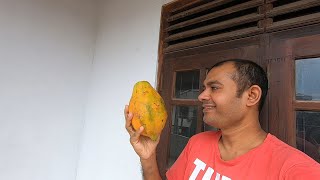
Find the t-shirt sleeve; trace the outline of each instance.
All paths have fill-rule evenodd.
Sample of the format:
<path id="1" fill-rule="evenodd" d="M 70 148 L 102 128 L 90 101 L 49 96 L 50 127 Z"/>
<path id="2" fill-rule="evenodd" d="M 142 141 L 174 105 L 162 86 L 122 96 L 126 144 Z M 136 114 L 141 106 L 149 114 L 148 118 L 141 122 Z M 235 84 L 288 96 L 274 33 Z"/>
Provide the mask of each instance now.
<path id="1" fill-rule="evenodd" d="M 185 170 L 187 165 L 190 142 L 191 141 L 189 141 L 186 146 L 181 153 L 178 158 L 175 162 L 169 169 L 166 173 L 166 176 L 168 180 L 182 180 L 184 177 Z"/>
<path id="2" fill-rule="evenodd" d="M 320 178 L 320 164 L 319 164 L 316 162 L 312 163 L 300 163 L 295 165 L 289 169 L 285 175 L 285 180 L 319 180 Z"/>

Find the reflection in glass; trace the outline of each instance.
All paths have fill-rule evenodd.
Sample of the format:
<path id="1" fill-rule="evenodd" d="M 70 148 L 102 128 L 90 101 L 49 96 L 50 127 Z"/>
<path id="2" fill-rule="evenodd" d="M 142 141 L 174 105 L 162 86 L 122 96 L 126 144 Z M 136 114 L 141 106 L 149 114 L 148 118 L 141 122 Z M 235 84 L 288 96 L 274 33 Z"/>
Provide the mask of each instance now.
<path id="1" fill-rule="evenodd" d="M 313 58 L 309 59 L 305 59 L 297 60 L 296 63 L 296 93 L 296 100 L 300 100 L 315 101 L 320 100 L 320 58 Z"/>
<path id="2" fill-rule="evenodd" d="M 170 150 L 169 163 L 169 167 L 173 164 L 180 154 L 186 145 L 190 137 L 196 133 L 197 123 L 197 106 L 174 106 L 172 120 L 172 126 L 170 138 Z"/>
<path id="3" fill-rule="evenodd" d="M 186 71 L 178 72 L 176 73 L 175 92 L 175 96 L 176 98 L 187 99 L 197 99 L 197 98 L 199 94 L 199 84 L 200 70 L 194 70 L 192 71 Z"/>
<path id="4" fill-rule="evenodd" d="M 296 140 L 297 148 L 305 153 L 318 162 L 320 162 L 320 112 L 304 111 L 297 111 L 296 114 L 296 129 L 297 127 L 296 134 Z"/>

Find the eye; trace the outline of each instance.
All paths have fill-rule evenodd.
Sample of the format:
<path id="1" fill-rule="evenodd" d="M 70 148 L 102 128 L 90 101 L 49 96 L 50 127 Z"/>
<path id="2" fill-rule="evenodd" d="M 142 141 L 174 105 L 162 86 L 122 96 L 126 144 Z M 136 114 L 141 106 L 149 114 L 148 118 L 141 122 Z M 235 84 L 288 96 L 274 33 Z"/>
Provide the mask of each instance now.
<path id="1" fill-rule="evenodd" d="M 215 90 L 220 89 L 218 87 L 214 86 L 211 87 L 212 90 Z"/>

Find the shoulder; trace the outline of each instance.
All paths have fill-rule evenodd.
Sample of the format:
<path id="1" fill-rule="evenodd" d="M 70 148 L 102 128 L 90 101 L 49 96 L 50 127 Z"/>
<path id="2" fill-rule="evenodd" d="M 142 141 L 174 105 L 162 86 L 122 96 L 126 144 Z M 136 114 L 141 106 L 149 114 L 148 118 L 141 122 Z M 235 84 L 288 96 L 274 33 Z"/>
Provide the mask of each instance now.
<path id="1" fill-rule="evenodd" d="M 320 176 L 320 164 L 308 156 L 304 153 L 297 149 L 288 145 L 280 140 L 274 136 L 269 134 L 269 138 L 270 146 L 272 152 L 273 164 L 277 164 L 280 168 L 281 166 L 282 176 L 286 178 L 285 179 L 292 176 L 299 177 L 303 177 L 299 175 L 301 175 L 309 177 Z"/>
<path id="2" fill-rule="evenodd" d="M 270 134 L 268 136 L 270 143 L 271 149 L 272 147 L 273 154 L 278 156 L 279 157 L 283 157 L 286 161 L 293 162 L 315 162 L 315 161 L 304 153 L 297 149 L 285 143 L 276 137 Z"/>

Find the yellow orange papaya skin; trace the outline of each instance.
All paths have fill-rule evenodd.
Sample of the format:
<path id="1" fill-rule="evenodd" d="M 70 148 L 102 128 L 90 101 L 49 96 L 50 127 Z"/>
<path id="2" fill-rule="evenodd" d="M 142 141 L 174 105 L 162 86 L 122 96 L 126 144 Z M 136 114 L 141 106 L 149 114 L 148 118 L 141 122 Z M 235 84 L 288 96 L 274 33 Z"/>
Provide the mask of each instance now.
<path id="1" fill-rule="evenodd" d="M 158 92 L 151 86 L 149 82 L 145 81 L 138 81 L 134 86 L 131 98 L 129 104 L 129 112 L 133 113 L 132 125 L 135 130 L 138 130 L 142 125 L 144 128 L 144 132 L 143 130 L 142 135 L 149 137 L 155 141 L 161 133 L 165 125 L 167 118 L 167 113 L 164 102 L 162 98 Z"/>

